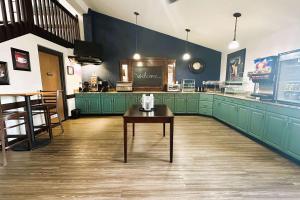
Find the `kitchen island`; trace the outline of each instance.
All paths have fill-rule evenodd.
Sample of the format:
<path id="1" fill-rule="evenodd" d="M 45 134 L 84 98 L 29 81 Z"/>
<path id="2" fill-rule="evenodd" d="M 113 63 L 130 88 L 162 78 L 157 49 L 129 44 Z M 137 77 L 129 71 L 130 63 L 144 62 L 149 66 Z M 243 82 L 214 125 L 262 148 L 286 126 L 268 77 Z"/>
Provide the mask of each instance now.
<path id="1" fill-rule="evenodd" d="M 204 93 L 158 92 L 154 93 L 155 100 L 155 104 L 167 104 L 174 114 L 184 114 L 203 115 L 213 117 L 221 121 L 242 132 L 249 137 L 254 138 L 275 149 L 299 161 L 300 161 L 300 107 L 286 105 L 261 101 L 243 96 L 237 95 L 231 95 L 216 93 Z M 75 94 L 76 102 L 76 108 L 80 109 L 82 114 L 88 115 L 93 114 L 101 115 L 122 114 L 131 106 L 140 102 L 141 95 L 149 92 L 126 92 L 122 93 L 112 92 L 107 93 L 79 93 Z"/>

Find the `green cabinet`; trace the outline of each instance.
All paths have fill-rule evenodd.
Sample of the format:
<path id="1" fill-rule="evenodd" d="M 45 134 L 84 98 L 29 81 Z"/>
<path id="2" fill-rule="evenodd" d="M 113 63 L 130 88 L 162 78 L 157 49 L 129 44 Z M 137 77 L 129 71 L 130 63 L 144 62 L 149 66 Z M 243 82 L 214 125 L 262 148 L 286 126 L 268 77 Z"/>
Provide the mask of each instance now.
<path id="1" fill-rule="evenodd" d="M 141 99 L 142 95 L 143 94 L 128 93 L 126 95 L 126 109 L 128 109 L 133 105 L 140 104 Z"/>
<path id="2" fill-rule="evenodd" d="M 251 109 L 251 114 L 249 124 L 249 128 L 248 133 L 253 136 L 259 139 L 261 139 L 263 136 L 265 124 L 265 112 L 260 110 L 255 109 Z"/>
<path id="3" fill-rule="evenodd" d="M 154 103 L 155 105 L 162 104 L 163 104 L 163 94 L 154 93 Z"/>
<path id="4" fill-rule="evenodd" d="M 213 114 L 213 100 L 212 95 L 205 95 L 201 94 L 200 97 L 198 113 L 202 115 L 212 116 Z"/>
<path id="5" fill-rule="evenodd" d="M 86 94 L 82 95 L 80 94 L 76 94 L 75 97 L 75 107 L 78 109 L 80 109 L 81 114 L 101 114 L 102 109 L 101 108 L 101 99 L 98 95 L 92 94 Z"/>
<path id="6" fill-rule="evenodd" d="M 114 94 L 113 101 L 113 113 L 116 114 L 124 114 L 126 110 L 126 99 L 125 94 Z"/>
<path id="7" fill-rule="evenodd" d="M 216 99 L 215 101 L 214 99 L 213 106 L 213 116 L 217 118 L 218 119 L 222 120 L 222 107 L 221 103 L 222 103 L 221 101 Z"/>
<path id="8" fill-rule="evenodd" d="M 167 105 L 172 112 L 175 112 L 174 107 L 175 109 L 175 99 L 174 94 L 170 93 L 171 94 L 167 94 L 167 93 L 163 95 L 163 104 Z"/>
<path id="9" fill-rule="evenodd" d="M 113 96 L 111 95 L 103 94 L 102 97 L 102 113 L 105 114 L 112 114 L 113 112 Z"/>
<path id="10" fill-rule="evenodd" d="M 175 96 L 175 110 L 174 108 L 175 113 L 179 113 L 183 114 L 186 113 L 186 98 L 184 97 L 178 97 L 176 98 Z"/>
<path id="11" fill-rule="evenodd" d="M 285 116 L 273 113 L 267 112 L 266 115 L 266 126 L 263 139 L 264 141 L 265 142 L 274 147 L 278 149 L 282 150 L 284 145 L 285 129 L 287 128 L 288 122 L 288 118 Z"/>
<path id="12" fill-rule="evenodd" d="M 286 138 L 285 145 L 285 149 L 286 153 L 299 160 L 300 160 L 300 119 L 298 119 L 290 118 L 287 128 L 285 132 Z"/>
<path id="13" fill-rule="evenodd" d="M 197 93 L 193 94 L 187 94 L 186 97 L 186 112 L 189 114 L 198 114 L 199 110 L 199 94 Z"/>
<path id="14" fill-rule="evenodd" d="M 126 108 L 126 99 L 125 94 L 112 94 L 106 93 L 108 94 L 102 94 L 102 113 L 105 114 L 122 114 L 125 112 Z"/>
<path id="15" fill-rule="evenodd" d="M 238 109 L 236 104 L 234 104 L 226 102 L 222 102 L 221 105 L 221 114 L 222 120 L 223 120 L 227 123 L 233 126 L 235 126 L 237 123 L 237 117 Z"/>
<path id="16" fill-rule="evenodd" d="M 251 111 L 250 108 L 243 106 L 238 106 L 237 111 L 237 122 L 236 124 L 237 128 L 246 133 L 248 132 L 249 127 L 249 123 L 251 115 Z"/>

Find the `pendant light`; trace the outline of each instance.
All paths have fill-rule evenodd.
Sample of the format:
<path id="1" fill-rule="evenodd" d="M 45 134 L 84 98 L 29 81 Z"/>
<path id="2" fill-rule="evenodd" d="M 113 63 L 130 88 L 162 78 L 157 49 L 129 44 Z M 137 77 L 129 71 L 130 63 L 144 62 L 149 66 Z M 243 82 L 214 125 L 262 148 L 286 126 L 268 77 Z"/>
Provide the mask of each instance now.
<path id="1" fill-rule="evenodd" d="M 241 13 L 234 13 L 233 15 L 235 18 L 235 23 L 234 36 L 233 41 L 231 41 L 228 47 L 228 48 L 232 50 L 235 49 L 239 48 L 239 46 L 240 46 L 238 41 L 236 40 L 237 26 L 238 18 L 242 16 Z"/>
<path id="2" fill-rule="evenodd" d="M 136 43 L 135 52 L 133 56 L 133 59 L 136 60 L 140 60 L 141 58 L 141 56 L 138 52 L 138 18 L 139 14 L 138 12 L 134 12 L 134 14 L 136 18 Z"/>
<path id="3" fill-rule="evenodd" d="M 191 57 L 191 56 L 188 52 L 188 47 L 187 49 L 188 41 L 188 35 L 191 30 L 189 29 L 185 29 L 186 33 L 187 33 L 186 36 L 185 52 L 183 55 L 182 59 L 186 61 L 190 59 Z"/>

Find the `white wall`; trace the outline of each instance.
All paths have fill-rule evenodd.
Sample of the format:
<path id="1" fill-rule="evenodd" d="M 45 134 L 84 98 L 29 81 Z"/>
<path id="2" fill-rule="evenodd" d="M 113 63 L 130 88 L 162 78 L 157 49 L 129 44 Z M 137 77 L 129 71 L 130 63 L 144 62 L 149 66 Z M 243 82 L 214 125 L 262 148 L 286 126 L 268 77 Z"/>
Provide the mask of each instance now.
<path id="1" fill-rule="evenodd" d="M 297 49 L 300 49 L 300 27 L 291 27 L 289 28 L 285 28 L 280 31 L 276 32 L 271 35 L 266 36 L 258 38 L 248 38 L 246 43 L 241 43 L 241 49 L 246 48 L 247 50 L 245 64 L 244 81 L 249 82 L 247 75 L 249 71 L 255 71 L 255 66 L 253 61 L 257 58 L 265 57 L 274 55 L 278 55 L 280 53 L 289 51 Z M 222 63 L 220 76 L 220 80 L 225 80 L 226 76 L 226 70 L 227 54 L 232 53 L 226 49 L 222 54 Z M 251 90 L 253 89 L 253 84 L 250 83 L 248 89 Z"/>
<path id="2" fill-rule="evenodd" d="M 65 76 L 66 88 L 66 94 L 74 94 L 74 89 L 79 87 L 79 82 L 81 82 L 81 67 L 77 65 L 70 63 L 68 56 L 73 55 L 73 50 L 61 46 L 36 36 L 32 34 L 28 34 L 21 37 L 15 38 L 15 39 L 0 43 L 0 60 L 8 63 L 8 67 L 9 73 L 10 85 L 0 85 L 0 93 L 32 92 L 37 91 L 42 89 L 42 85 L 40 71 L 40 65 L 38 51 L 38 45 L 63 53 L 64 59 Z M 13 70 L 13 67 L 11 53 L 11 47 L 27 51 L 30 53 L 31 71 L 21 71 Z M 67 75 L 67 66 L 74 66 L 76 74 L 74 75 Z M 75 108 L 74 99 L 68 99 L 68 107 L 69 111 Z M 13 100 L 10 98 L 2 98 L 2 103 Z"/>

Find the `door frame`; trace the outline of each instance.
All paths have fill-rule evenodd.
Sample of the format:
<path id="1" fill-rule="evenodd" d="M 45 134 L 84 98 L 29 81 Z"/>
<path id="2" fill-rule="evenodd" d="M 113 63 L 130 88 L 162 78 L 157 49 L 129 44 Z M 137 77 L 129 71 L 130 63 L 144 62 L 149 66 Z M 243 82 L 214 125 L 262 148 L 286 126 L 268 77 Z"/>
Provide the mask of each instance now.
<path id="1" fill-rule="evenodd" d="M 67 101 L 66 88 L 65 75 L 64 64 L 63 53 L 60 52 L 52 49 L 50 49 L 46 47 L 38 45 L 38 52 L 41 52 L 53 55 L 58 57 L 59 59 L 60 76 L 61 80 L 61 87 L 63 91 L 62 94 L 64 110 L 64 115 L 66 121 L 69 117 L 68 116 L 68 106 Z"/>

